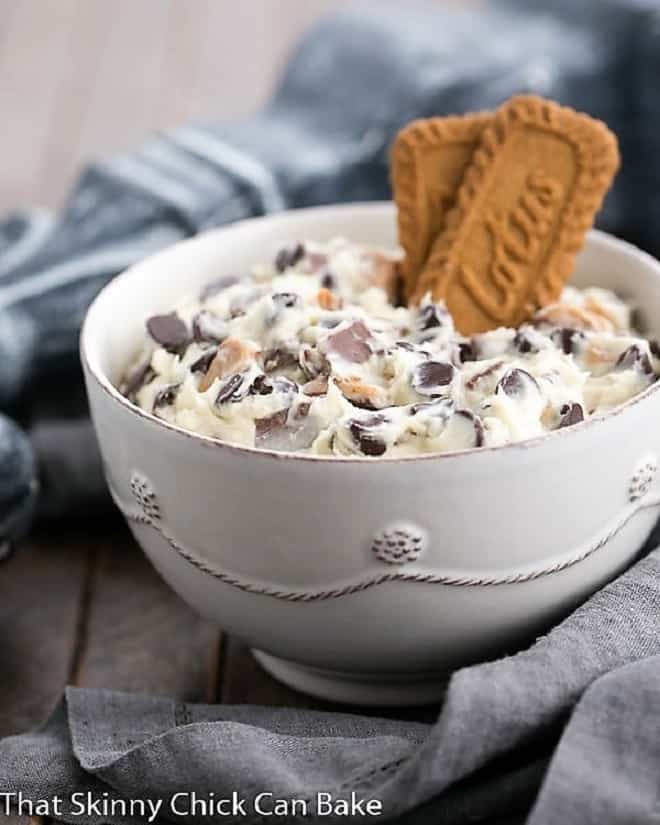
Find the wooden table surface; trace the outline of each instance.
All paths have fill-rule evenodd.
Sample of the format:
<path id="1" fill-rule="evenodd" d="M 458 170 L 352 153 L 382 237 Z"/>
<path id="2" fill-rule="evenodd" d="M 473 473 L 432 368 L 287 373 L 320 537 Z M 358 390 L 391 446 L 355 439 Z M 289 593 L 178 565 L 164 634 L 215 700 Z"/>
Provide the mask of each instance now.
<path id="1" fill-rule="evenodd" d="M 267 95 L 291 42 L 322 11 L 340 5 L 340 0 L 244 0 L 240 3 L 173 0 L 0 0 L 0 158 L 0 213 L 13 206 L 58 205 L 84 159 L 135 146 L 149 129 L 171 126 L 188 119 L 234 117 L 253 110 Z M 0 569 L 0 737 L 27 730 L 41 723 L 56 705 L 66 684 L 168 695 L 187 701 L 324 706 L 275 682 L 260 670 L 243 645 L 196 616 L 157 576 L 118 518 L 77 526 L 46 526 L 36 531 Z"/>

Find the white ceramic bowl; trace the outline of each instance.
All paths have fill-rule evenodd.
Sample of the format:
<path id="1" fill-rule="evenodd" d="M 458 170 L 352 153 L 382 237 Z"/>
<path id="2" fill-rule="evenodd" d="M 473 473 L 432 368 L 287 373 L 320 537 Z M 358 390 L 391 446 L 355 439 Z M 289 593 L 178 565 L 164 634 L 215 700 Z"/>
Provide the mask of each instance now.
<path id="1" fill-rule="evenodd" d="M 608 415 L 516 445 L 402 459 L 320 458 L 240 448 L 178 429 L 134 407 L 115 389 L 122 373 L 141 345 L 146 316 L 171 309 L 182 295 L 223 274 L 240 273 L 272 254 L 278 243 L 302 239 L 326 240 L 338 235 L 389 247 L 397 242 L 392 204 L 366 204 L 311 209 L 243 222 L 179 244 L 131 268 L 102 291 L 89 310 L 82 335 L 82 355 L 92 413 L 112 494 L 148 556 L 169 584 L 196 609 L 251 645 L 264 668 L 294 687 L 340 701 L 380 704 L 423 702 L 438 699 L 448 670 L 514 648 L 540 633 L 631 561 L 652 527 L 660 500 L 655 476 L 660 445 L 660 383 Z M 575 271 L 574 283 L 613 288 L 639 305 L 646 329 L 660 331 L 660 263 L 631 246 L 593 231 Z"/>

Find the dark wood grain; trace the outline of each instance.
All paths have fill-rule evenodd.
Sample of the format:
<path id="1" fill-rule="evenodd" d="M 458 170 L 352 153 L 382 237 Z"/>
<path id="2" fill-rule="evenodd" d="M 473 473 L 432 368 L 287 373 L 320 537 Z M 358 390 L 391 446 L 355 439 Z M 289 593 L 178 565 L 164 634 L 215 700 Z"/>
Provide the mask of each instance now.
<path id="1" fill-rule="evenodd" d="M 59 529 L 56 542 L 46 531 L 40 532 L 17 551 L 14 557 L 0 566 L 0 661 L 2 665 L 2 677 L 0 681 L 0 736 L 26 730 L 42 722 L 56 703 L 68 679 L 75 648 L 76 631 L 80 618 L 80 607 L 87 566 L 88 531 Z"/>
<path id="2" fill-rule="evenodd" d="M 218 698 L 225 704 L 234 704 L 279 705 L 283 706 L 320 709 L 330 707 L 327 703 L 293 690 L 272 678 L 258 664 L 245 644 L 231 637 L 224 640 L 222 662 L 221 685 Z"/>
<path id="3" fill-rule="evenodd" d="M 196 615 L 157 575 L 124 526 L 118 526 L 97 541 L 87 596 L 87 615 L 79 643 L 78 655 L 72 680 L 76 685 L 167 695 L 190 701 L 214 702 L 218 666 L 219 630 Z"/>

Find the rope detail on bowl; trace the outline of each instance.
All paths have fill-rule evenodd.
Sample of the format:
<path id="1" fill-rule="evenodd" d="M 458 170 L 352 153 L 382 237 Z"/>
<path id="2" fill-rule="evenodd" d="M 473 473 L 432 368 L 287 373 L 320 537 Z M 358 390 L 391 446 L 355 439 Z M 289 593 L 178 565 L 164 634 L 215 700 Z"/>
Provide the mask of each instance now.
<path id="1" fill-rule="evenodd" d="M 563 571 L 585 560 L 607 545 L 630 521 L 635 515 L 644 510 L 660 506 L 660 495 L 650 499 L 637 499 L 616 524 L 604 535 L 585 549 L 556 563 L 543 567 L 522 572 L 488 576 L 456 575 L 425 571 L 390 570 L 359 581 L 345 583 L 332 588 L 301 590 L 283 588 L 255 581 L 227 571 L 179 544 L 162 526 L 159 511 L 145 509 L 138 511 L 123 504 L 112 490 L 115 502 L 128 520 L 156 531 L 181 558 L 200 571 L 228 585 L 249 593 L 253 593 L 291 602 L 314 602 L 337 598 L 362 592 L 386 583 L 401 582 L 436 584 L 454 587 L 490 587 L 528 582 Z"/>

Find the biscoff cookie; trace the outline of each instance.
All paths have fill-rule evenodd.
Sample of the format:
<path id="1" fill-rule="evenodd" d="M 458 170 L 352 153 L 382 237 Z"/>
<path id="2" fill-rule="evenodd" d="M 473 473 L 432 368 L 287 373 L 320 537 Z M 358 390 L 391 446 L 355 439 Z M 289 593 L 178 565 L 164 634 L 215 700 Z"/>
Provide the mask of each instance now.
<path id="1" fill-rule="evenodd" d="M 400 265 L 406 300 L 412 295 L 417 278 L 425 264 L 433 242 L 444 228 L 447 214 L 455 204 L 456 194 L 485 126 L 492 116 L 485 113 L 415 120 L 401 130 L 394 141 L 391 154 L 391 180 L 394 199 L 397 206 L 399 242 L 405 252 L 405 259 Z"/>
<path id="2" fill-rule="evenodd" d="M 456 205 L 446 217 L 444 230 L 436 239 L 413 291 L 413 303 L 430 291 L 434 300 L 444 299 L 460 331 L 467 335 L 503 326 L 514 327 L 531 317 L 535 310 L 557 299 L 573 268 L 575 259 L 620 163 L 616 138 L 605 124 L 586 115 L 535 96 L 519 96 L 504 104 L 485 127 L 458 191 Z"/>

